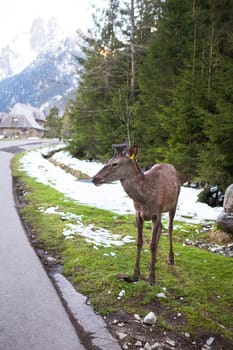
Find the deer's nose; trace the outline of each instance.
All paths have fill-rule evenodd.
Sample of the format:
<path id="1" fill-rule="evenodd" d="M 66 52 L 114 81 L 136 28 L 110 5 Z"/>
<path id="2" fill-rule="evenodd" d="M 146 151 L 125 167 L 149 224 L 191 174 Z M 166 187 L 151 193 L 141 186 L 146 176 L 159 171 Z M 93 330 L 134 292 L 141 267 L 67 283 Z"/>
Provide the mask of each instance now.
<path id="1" fill-rule="evenodd" d="M 101 180 L 102 179 L 96 176 L 95 175 L 92 179 L 92 181 L 96 186 L 100 186 L 102 184 Z"/>

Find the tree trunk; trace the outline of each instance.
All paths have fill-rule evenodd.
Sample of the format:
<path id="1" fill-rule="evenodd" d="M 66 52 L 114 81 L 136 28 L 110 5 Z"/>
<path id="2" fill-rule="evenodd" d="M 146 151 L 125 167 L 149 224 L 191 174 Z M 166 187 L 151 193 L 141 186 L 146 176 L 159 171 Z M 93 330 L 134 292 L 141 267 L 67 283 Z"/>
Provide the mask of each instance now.
<path id="1" fill-rule="evenodd" d="M 130 93 L 131 100 L 134 101 L 135 95 L 135 90 L 136 72 L 135 51 L 135 24 L 134 5 L 134 0 L 131 0 L 130 18 L 131 24 L 130 46 L 131 52 L 131 76 Z"/>
<path id="2" fill-rule="evenodd" d="M 208 96 L 210 93 L 211 86 L 212 70 L 213 59 L 214 43 L 215 29 L 215 25 L 214 21 L 212 21 L 211 32 L 210 41 L 209 58 L 208 75 L 208 86 L 207 90 Z"/>
<path id="3" fill-rule="evenodd" d="M 197 37 L 197 24 L 195 23 L 196 11 L 196 0 L 193 0 L 192 7 L 192 15 L 194 24 L 193 31 L 193 49 L 192 66 L 192 88 L 191 97 L 193 101 L 194 95 L 194 80 L 195 76 L 196 60 L 196 55 Z"/>

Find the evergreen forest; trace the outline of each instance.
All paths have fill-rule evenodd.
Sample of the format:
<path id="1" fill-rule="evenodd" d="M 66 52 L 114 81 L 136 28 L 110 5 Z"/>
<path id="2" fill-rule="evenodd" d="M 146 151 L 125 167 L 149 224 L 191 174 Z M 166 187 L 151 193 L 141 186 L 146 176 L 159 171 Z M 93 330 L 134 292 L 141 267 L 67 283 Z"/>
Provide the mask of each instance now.
<path id="1" fill-rule="evenodd" d="M 70 102 L 67 108 L 72 130 L 72 136 L 69 147 L 73 155 L 87 158 L 105 160 L 113 155 L 111 144 L 124 142 L 127 138 L 130 144 L 138 143 L 139 149 L 138 159 L 141 166 L 148 167 L 157 162 L 168 162 L 174 164 L 181 174 L 183 181 L 201 181 L 220 186 L 224 190 L 233 180 L 233 0 L 108 0 L 104 9 L 93 8 L 93 29 L 86 35 L 80 33 L 80 43 L 83 55 L 77 58 L 81 68 L 78 73 L 79 83 L 74 100 Z"/>

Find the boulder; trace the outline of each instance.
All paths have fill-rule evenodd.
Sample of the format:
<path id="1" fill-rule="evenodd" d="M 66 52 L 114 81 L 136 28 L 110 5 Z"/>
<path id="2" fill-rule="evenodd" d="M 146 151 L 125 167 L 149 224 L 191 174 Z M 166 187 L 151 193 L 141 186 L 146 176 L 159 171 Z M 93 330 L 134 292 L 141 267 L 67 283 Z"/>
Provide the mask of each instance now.
<path id="1" fill-rule="evenodd" d="M 227 187 L 224 198 L 224 204 L 223 202 L 224 211 L 228 213 L 233 213 L 233 184 L 231 184 L 231 185 Z"/>
<path id="2" fill-rule="evenodd" d="M 223 211 L 218 215 L 217 220 L 217 226 L 224 231 L 229 233 L 233 234 L 233 211 L 232 213 L 228 213 L 228 212 Z"/>
<path id="3" fill-rule="evenodd" d="M 233 184 L 229 185 L 231 186 L 228 186 L 225 193 L 223 206 L 224 210 L 218 216 L 216 222 L 217 220 L 217 226 L 225 232 L 233 234 Z"/>

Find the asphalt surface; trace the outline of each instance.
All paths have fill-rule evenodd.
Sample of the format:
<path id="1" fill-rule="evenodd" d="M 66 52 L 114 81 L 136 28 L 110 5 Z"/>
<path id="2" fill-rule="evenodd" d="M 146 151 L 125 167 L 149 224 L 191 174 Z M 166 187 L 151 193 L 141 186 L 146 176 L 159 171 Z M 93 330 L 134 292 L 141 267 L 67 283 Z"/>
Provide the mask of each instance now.
<path id="1" fill-rule="evenodd" d="M 27 238 L 15 206 L 10 167 L 10 161 L 14 154 L 24 150 L 39 146 L 40 141 L 0 141 L 0 350 L 81 350 L 85 349 L 81 342 L 73 325 L 51 281 L 47 275 L 42 265 L 30 244 Z M 44 140 L 41 144 L 45 144 Z"/>

